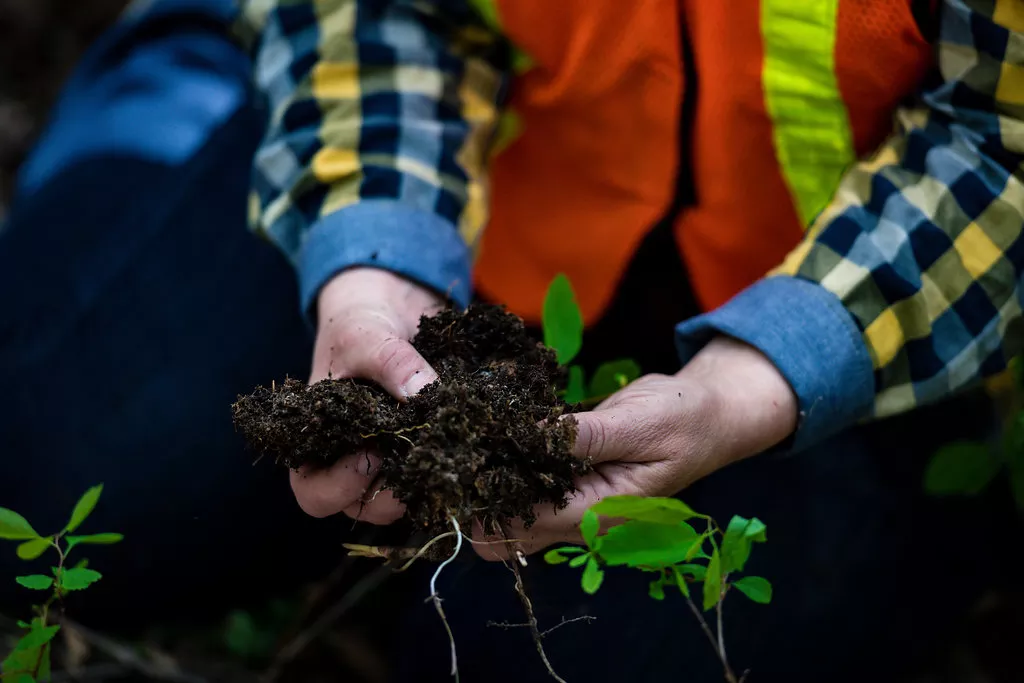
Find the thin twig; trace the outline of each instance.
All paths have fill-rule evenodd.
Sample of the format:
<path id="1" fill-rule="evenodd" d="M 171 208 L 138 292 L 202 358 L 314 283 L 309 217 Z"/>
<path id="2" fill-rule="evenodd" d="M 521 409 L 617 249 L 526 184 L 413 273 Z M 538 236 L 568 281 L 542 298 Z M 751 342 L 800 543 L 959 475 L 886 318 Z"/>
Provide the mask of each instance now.
<path id="1" fill-rule="evenodd" d="M 449 520 L 453 527 L 456 534 L 456 545 L 453 554 L 440 564 L 430 580 L 430 594 L 429 599 L 433 601 L 434 606 L 440 617 L 447 633 L 450 645 L 451 659 L 451 674 L 458 683 L 459 679 L 455 640 L 441 603 L 441 599 L 436 590 L 436 582 L 442 570 L 456 558 L 461 550 L 462 544 L 462 532 L 457 520 L 452 515 Z"/>
<path id="2" fill-rule="evenodd" d="M 723 622 L 723 605 L 726 592 L 728 585 L 728 573 L 722 576 L 722 586 L 716 606 L 717 620 L 718 644 L 719 655 L 724 667 L 726 680 L 730 683 L 739 683 L 739 682 L 728 661 L 725 644 Z"/>
<path id="3" fill-rule="evenodd" d="M 139 673 L 151 680 L 178 683 L 206 683 L 206 679 L 201 677 L 177 670 L 169 670 L 164 666 L 156 665 L 138 656 L 133 648 L 122 644 L 99 633 L 88 629 L 64 617 L 60 621 L 61 625 L 68 629 L 77 631 L 87 643 L 111 657 L 123 666 Z"/>
<path id="4" fill-rule="evenodd" d="M 717 634 L 718 650 L 721 658 L 727 669 L 727 677 L 732 677 L 728 670 L 727 657 L 724 640 L 723 617 L 723 596 L 720 595 L 719 599 L 716 605 Z"/>
<path id="5" fill-rule="evenodd" d="M 273 662 L 261 679 L 266 683 L 271 683 L 278 678 L 286 666 L 319 637 L 364 597 L 378 587 L 393 573 L 389 567 L 383 565 L 362 578 L 331 607 L 327 610 L 312 624 L 279 650 Z"/>
<path id="6" fill-rule="evenodd" d="M 118 663 L 102 663 L 95 665 L 86 667 L 77 673 L 73 673 L 65 671 L 53 673 L 49 683 L 77 683 L 82 681 L 95 680 L 106 681 L 104 680 L 123 678 L 130 669 Z"/>
<path id="7" fill-rule="evenodd" d="M 691 611 L 694 615 L 708 639 L 715 653 L 721 658 L 716 639 L 707 622 L 691 597 L 687 595 L 685 597 Z"/>
<path id="8" fill-rule="evenodd" d="M 691 597 L 684 596 L 691 611 L 694 615 L 708 639 L 715 653 L 718 657 L 723 667 L 726 680 L 730 683 L 742 683 L 736 679 L 725 656 L 724 651 L 720 649 L 720 640 L 716 638 L 710 627 Z M 719 634 L 721 634 L 721 628 L 719 625 Z M 721 601 L 719 601 L 719 606 L 721 605 Z"/>

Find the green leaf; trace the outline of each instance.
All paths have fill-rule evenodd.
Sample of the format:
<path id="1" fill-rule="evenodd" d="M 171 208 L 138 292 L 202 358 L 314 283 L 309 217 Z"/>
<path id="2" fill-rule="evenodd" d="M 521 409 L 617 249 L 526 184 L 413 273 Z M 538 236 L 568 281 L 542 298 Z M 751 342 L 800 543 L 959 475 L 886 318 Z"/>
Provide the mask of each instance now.
<path id="1" fill-rule="evenodd" d="M 662 497 L 646 497 L 626 495 L 606 497 L 589 508 L 601 516 L 616 518 L 621 518 L 673 525 L 695 517 L 705 517 L 694 511 L 684 503 L 674 498 Z"/>
<path id="2" fill-rule="evenodd" d="M 585 552 L 583 549 L 577 546 L 565 546 L 547 551 L 544 555 L 544 559 L 546 563 L 554 565 L 569 562 L 570 556 Z"/>
<path id="3" fill-rule="evenodd" d="M 19 641 L 15 646 L 15 650 L 25 650 L 36 649 L 50 642 L 55 636 L 60 629 L 60 625 L 44 626 L 38 618 L 33 621 L 31 630 L 24 636 Z"/>
<path id="4" fill-rule="evenodd" d="M 39 660 L 40 664 L 37 673 L 37 679 L 38 683 L 50 683 L 51 679 L 51 661 L 52 643 L 47 643 L 42 650 L 42 655 Z"/>
<path id="5" fill-rule="evenodd" d="M 1018 508 L 1024 511 L 1024 411 L 1020 411 L 1015 417 L 1008 428 L 1007 436 L 1004 442 L 1004 448 L 1009 474 L 1009 480 L 1012 494 Z M 1018 369 L 1024 365 L 1017 356 L 1016 363 Z"/>
<path id="6" fill-rule="evenodd" d="M 580 526 L 582 536 L 588 547 L 595 550 L 597 544 L 597 536 L 600 524 L 598 514 L 591 508 L 584 512 Z"/>
<path id="7" fill-rule="evenodd" d="M 1024 510 L 1024 463 L 1011 463 L 1010 470 L 1010 482 L 1012 493 L 1018 509 Z"/>
<path id="8" fill-rule="evenodd" d="M 572 558 L 569 562 L 569 567 L 573 568 L 577 568 L 581 566 L 588 561 L 591 557 L 591 553 L 587 553 Z"/>
<path id="9" fill-rule="evenodd" d="M 690 597 L 690 592 L 688 583 L 684 575 L 677 566 L 673 566 L 672 570 L 676 585 L 684 596 Z"/>
<path id="10" fill-rule="evenodd" d="M 665 595 L 664 590 L 664 577 L 660 577 L 652 581 L 649 585 L 649 596 L 654 599 L 659 601 L 664 600 Z"/>
<path id="11" fill-rule="evenodd" d="M 583 326 L 582 316 L 569 280 L 564 274 L 558 274 L 549 285 L 543 304 L 542 321 L 544 344 L 555 351 L 557 362 L 562 365 L 567 365 L 579 352 L 582 346 Z"/>
<path id="12" fill-rule="evenodd" d="M 703 586 L 703 607 L 705 611 L 710 610 L 719 600 L 721 596 L 721 588 L 722 580 L 720 556 L 717 547 L 713 552 L 707 568 Z"/>
<path id="13" fill-rule="evenodd" d="M 25 518 L 11 510 L 4 508 L 0 508 L 0 539 L 15 540 L 25 540 L 38 538 L 39 534 L 35 531 Z"/>
<path id="14" fill-rule="evenodd" d="M 672 525 L 636 520 L 632 520 L 610 528 L 601 539 L 599 554 L 608 565 L 636 567 L 644 566 L 665 567 L 683 561 L 699 538 L 697 532 L 689 525 L 684 522 Z"/>
<path id="15" fill-rule="evenodd" d="M 5 676 L 13 674 L 23 674 L 14 680 L 22 681 L 30 672 L 36 672 L 38 682 L 50 681 L 50 642 L 59 630 L 61 626 L 46 626 L 39 617 L 31 622 L 29 632 L 19 640 L 14 649 L 0 665 Z"/>
<path id="16" fill-rule="evenodd" d="M 976 494 L 983 490 L 999 471 L 1001 465 L 998 459 L 994 457 L 989 446 L 979 442 L 959 441 L 947 445 L 938 450 L 929 462 L 925 472 L 924 485 L 927 492 L 934 495 Z"/>
<path id="17" fill-rule="evenodd" d="M 595 560 L 591 557 L 584 570 L 581 581 L 582 588 L 588 594 L 592 595 L 596 593 L 603 581 L 604 573 Z"/>
<path id="18" fill-rule="evenodd" d="M 704 532 L 693 545 L 684 558 L 685 563 L 697 558 L 705 559 L 708 557 L 703 551 L 704 544 L 710 532 Z"/>
<path id="19" fill-rule="evenodd" d="M 123 535 L 118 533 L 101 533 L 97 534 L 78 536 L 67 536 L 66 539 L 69 550 L 80 544 L 108 545 L 118 543 L 123 540 Z"/>
<path id="20" fill-rule="evenodd" d="M 684 564 L 682 565 L 677 565 L 676 569 L 682 573 L 691 575 L 696 581 L 702 581 L 706 578 L 707 569 L 705 566 L 697 564 Z"/>
<path id="21" fill-rule="evenodd" d="M 31 675 L 27 674 L 22 674 L 16 679 L 16 683 L 36 683 L 35 679 Z"/>
<path id="22" fill-rule="evenodd" d="M 642 371 L 639 366 L 633 359 L 619 359 L 602 364 L 595 371 L 590 381 L 589 395 L 593 397 L 605 396 L 614 393 L 639 377 Z"/>
<path id="23" fill-rule="evenodd" d="M 586 396 L 584 373 L 583 368 L 577 365 L 573 365 L 568 368 L 568 383 L 563 398 L 564 401 L 569 404 L 577 404 L 585 400 Z"/>
<path id="24" fill-rule="evenodd" d="M 1005 426 L 1005 431 L 1002 442 L 1003 450 L 1006 456 L 1006 460 L 1011 463 L 1015 461 L 1024 461 L 1024 411 L 1020 411 L 1009 420 Z"/>
<path id="25" fill-rule="evenodd" d="M 44 553 L 48 548 L 52 547 L 51 538 L 39 538 L 26 541 L 18 545 L 16 549 L 17 556 L 21 559 L 27 561 L 36 559 Z"/>
<path id="26" fill-rule="evenodd" d="M 737 515 L 732 518 L 724 535 L 721 548 L 722 566 L 722 572 L 727 573 L 742 570 L 750 554 L 753 542 L 766 542 L 766 526 L 758 519 L 748 519 Z"/>
<path id="27" fill-rule="evenodd" d="M 29 575 L 16 577 L 16 582 L 26 588 L 34 590 L 49 590 L 53 584 L 53 578 L 43 575 Z"/>
<path id="28" fill-rule="evenodd" d="M 98 572 L 92 569 L 80 568 L 72 568 L 63 570 L 58 578 L 59 588 L 68 591 L 82 590 L 99 580 L 103 576 Z"/>
<path id="29" fill-rule="evenodd" d="M 20 674 L 18 679 L 19 683 L 28 675 L 27 672 L 33 671 L 40 660 L 41 653 L 39 648 L 33 649 L 19 649 L 16 647 L 3 661 L 0 667 L 4 674 L 6 683 L 6 676 L 16 674 Z M 27 677 L 32 680 L 30 676 Z"/>
<path id="30" fill-rule="evenodd" d="M 79 527 L 91 513 L 95 507 L 102 493 L 103 485 L 101 484 L 87 490 L 79 500 L 73 510 L 70 520 L 64 530 L 64 533 L 70 533 Z"/>
<path id="31" fill-rule="evenodd" d="M 761 577 L 755 576 L 746 576 L 730 584 L 741 592 L 754 602 L 762 604 L 769 604 L 772 598 L 772 587 L 769 581 Z"/>
<path id="32" fill-rule="evenodd" d="M 223 634 L 224 643 L 228 650 L 239 657 L 255 659 L 265 655 L 273 650 L 276 634 L 272 625 L 263 625 L 247 611 L 241 610 L 234 610 L 228 614 Z"/>

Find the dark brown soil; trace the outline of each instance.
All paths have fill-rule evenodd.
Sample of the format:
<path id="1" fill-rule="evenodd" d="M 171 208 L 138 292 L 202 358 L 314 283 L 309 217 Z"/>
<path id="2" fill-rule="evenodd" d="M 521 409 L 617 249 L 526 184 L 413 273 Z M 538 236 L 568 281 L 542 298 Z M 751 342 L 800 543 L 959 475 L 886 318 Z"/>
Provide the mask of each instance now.
<path id="1" fill-rule="evenodd" d="M 292 379 L 275 388 L 259 388 L 233 405 L 235 423 L 258 453 L 288 467 L 330 465 L 345 454 L 370 448 L 380 454 L 382 483 L 407 505 L 409 518 L 418 526 L 434 532 L 449 528 L 451 514 L 461 523 L 476 519 L 488 525 L 517 517 L 533 522 L 532 505 L 546 502 L 561 508 L 576 476 L 588 467 L 570 454 L 577 428 L 574 418 L 556 419 L 569 410 L 557 393 L 565 377 L 552 352 L 528 336 L 521 319 L 496 306 L 473 306 L 464 314 L 449 310 L 421 321 L 420 332 L 412 342 L 441 378 L 403 404 L 373 384 L 357 380 L 326 380 L 309 387 Z"/>

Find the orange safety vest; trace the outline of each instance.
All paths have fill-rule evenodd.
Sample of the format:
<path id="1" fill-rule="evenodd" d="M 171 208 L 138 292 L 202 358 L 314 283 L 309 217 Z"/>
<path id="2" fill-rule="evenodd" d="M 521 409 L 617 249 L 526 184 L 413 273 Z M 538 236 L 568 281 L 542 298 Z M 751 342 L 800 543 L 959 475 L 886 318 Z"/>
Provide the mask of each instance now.
<path id="1" fill-rule="evenodd" d="M 933 48 L 922 36 L 906 0 L 473 0 L 526 58 L 512 85 L 508 113 L 517 120 L 519 132 L 490 162 L 490 215 L 475 269 L 476 288 L 488 299 L 500 301 L 531 322 L 539 321 L 544 291 L 557 272 L 569 275 L 587 324 L 599 319 L 640 241 L 673 206 L 681 163 L 689 163 L 695 198 L 674 217 L 675 236 L 700 303 L 708 309 L 721 304 L 772 269 L 800 241 L 805 227 L 830 199 L 846 167 L 873 151 L 891 131 L 894 108 L 917 88 L 934 61 Z M 683 40 L 687 41 L 696 83 L 685 82 Z M 680 134 L 683 98 L 693 98 L 689 129 Z"/>

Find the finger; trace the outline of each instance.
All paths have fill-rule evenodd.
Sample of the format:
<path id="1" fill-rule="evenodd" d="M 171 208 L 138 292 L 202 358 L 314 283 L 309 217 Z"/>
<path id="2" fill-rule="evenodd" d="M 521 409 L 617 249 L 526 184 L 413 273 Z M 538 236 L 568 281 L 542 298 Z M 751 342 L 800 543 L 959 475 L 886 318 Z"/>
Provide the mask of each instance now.
<path id="1" fill-rule="evenodd" d="M 578 490 L 569 494 L 567 507 L 557 511 L 551 503 L 534 506 L 536 521 L 527 530 L 519 519 L 506 524 L 506 538 L 517 540 L 517 544 L 499 544 L 500 538 L 484 534 L 482 529 L 476 527 L 474 537 L 474 550 L 485 560 L 505 560 L 511 558 L 516 547 L 528 555 L 557 543 L 583 544 L 579 528 L 583 515 L 588 508 L 604 498 L 613 495 L 638 495 L 642 488 L 640 478 L 647 465 L 617 462 L 601 465 L 578 481 Z"/>
<path id="2" fill-rule="evenodd" d="M 425 386 L 438 378 L 437 374 L 408 341 L 392 336 L 378 341 L 371 347 L 366 355 L 358 361 L 360 373 L 376 382 L 397 398 L 406 398 L 417 393 Z"/>
<path id="3" fill-rule="evenodd" d="M 394 495 L 390 490 L 378 489 L 366 497 L 343 510 L 345 514 L 355 520 L 366 522 L 377 525 L 385 525 L 393 523 L 403 516 L 406 508 Z"/>
<path id="4" fill-rule="evenodd" d="M 577 423 L 577 434 L 572 453 L 577 457 L 595 464 L 620 459 L 628 454 L 633 444 L 632 430 L 628 420 L 619 412 L 611 410 L 578 413 L 573 415 Z"/>
<path id="5" fill-rule="evenodd" d="M 315 469 L 305 466 L 296 471 L 290 472 L 290 481 L 293 492 L 300 507 L 308 514 L 315 517 L 325 517 L 339 513 L 361 499 L 371 484 L 374 475 L 379 467 L 379 459 L 374 455 L 366 452 L 346 455 L 328 469 Z"/>

